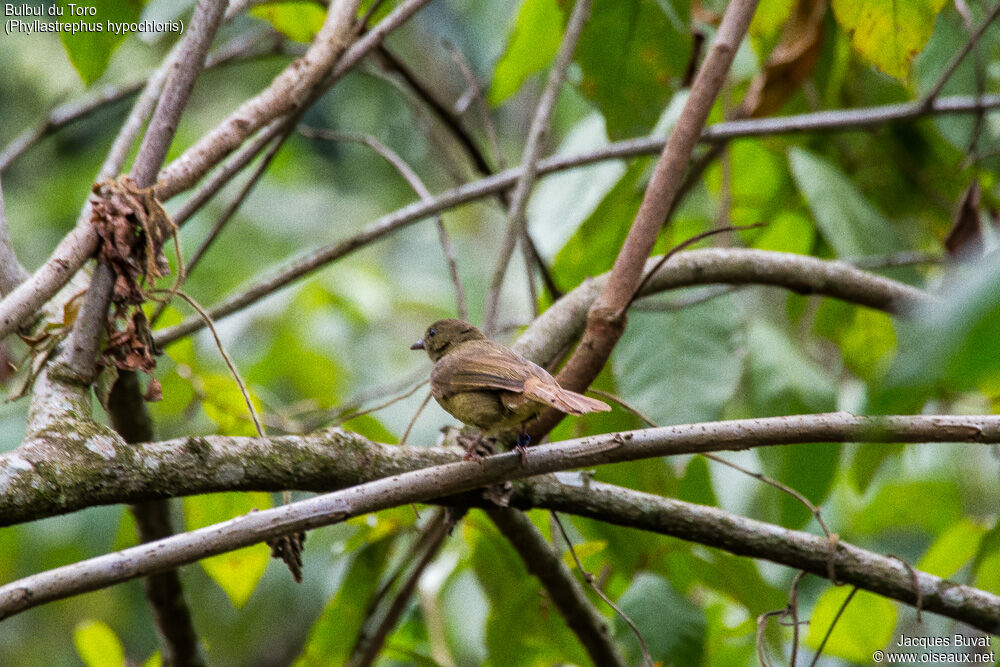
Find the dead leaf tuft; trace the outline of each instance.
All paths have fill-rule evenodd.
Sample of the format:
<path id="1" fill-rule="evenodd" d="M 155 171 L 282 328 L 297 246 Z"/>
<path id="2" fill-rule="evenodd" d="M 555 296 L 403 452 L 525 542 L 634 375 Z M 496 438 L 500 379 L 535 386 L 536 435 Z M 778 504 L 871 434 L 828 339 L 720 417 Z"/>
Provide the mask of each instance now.
<path id="1" fill-rule="evenodd" d="M 161 386 L 152 374 L 156 366 L 155 356 L 160 353 L 154 345 L 149 323 L 140 306 L 147 300 L 146 289 L 153 287 L 156 279 L 169 274 L 169 265 L 163 252 L 164 244 L 177 229 L 155 196 L 154 188 L 139 188 L 129 176 L 122 176 L 117 179 L 94 184 L 91 221 L 100 239 L 96 258 L 111 268 L 115 276 L 112 298 L 113 307 L 108 322 L 108 341 L 99 363 L 104 367 L 113 366 L 119 370 L 144 372 L 150 377 L 144 397 L 148 401 L 158 401 L 162 396 Z"/>

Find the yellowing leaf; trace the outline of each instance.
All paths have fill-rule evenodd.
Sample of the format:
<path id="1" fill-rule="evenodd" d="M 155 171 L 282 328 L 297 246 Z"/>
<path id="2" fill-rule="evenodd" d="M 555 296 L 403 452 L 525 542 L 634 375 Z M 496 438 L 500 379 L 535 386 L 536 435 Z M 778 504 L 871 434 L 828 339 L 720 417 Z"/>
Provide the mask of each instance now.
<path id="1" fill-rule="evenodd" d="M 573 546 L 577 557 L 582 561 L 589 556 L 604 550 L 607 545 L 607 540 L 592 540 Z M 563 555 L 563 560 L 565 565 L 572 570 L 577 566 L 572 554 L 567 550 Z"/>
<path id="2" fill-rule="evenodd" d="M 235 379 L 231 375 L 207 374 L 202 379 L 202 387 L 204 394 L 201 406 L 208 417 L 217 425 L 219 434 L 226 435 L 254 436 L 257 434 L 245 400 Z M 259 412 L 262 406 L 251 392 L 251 399 Z"/>
<path id="3" fill-rule="evenodd" d="M 892 601 L 871 593 L 859 591 L 852 599 L 837 622 L 824 649 L 824 653 L 836 656 L 861 664 L 870 664 L 873 652 L 886 646 L 892 638 L 897 618 L 897 611 Z M 844 601 L 851 591 L 849 585 L 829 589 L 820 596 L 811 617 L 807 642 L 811 648 L 816 649 L 828 631 Z"/>
<path id="4" fill-rule="evenodd" d="M 832 7 L 838 23 L 849 33 L 853 47 L 882 71 L 901 81 L 909 76 L 912 60 L 923 48 L 932 34 L 936 17 L 946 3 L 946 0 L 832 0 Z"/>
<path id="5" fill-rule="evenodd" d="M 121 641 L 111 627 L 102 621 L 90 620 L 79 623 L 74 630 L 73 641 L 80 658 L 87 667 L 120 667 L 125 665 L 125 653 Z"/>
<path id="6" fill-rule="evenodd" d="M 268 547 L 262 543 L 202 560 L 201 564 L 206 572 L 223 590 L 236 608 L 240 608 L 246 603 L 266 569 L 270 556 Z M 186 528 L 190 530 L 221 522 L 257 509 L 270 508 L 271 502 L 269 494 L 262 492 L 246 493 L 224 493 L 184 498 L 184 512 Z"/>
<path id="7" fill-rule="evenodd" d="M 278 31 L 294 41 L 303 42 L 310 42 L 322 26 L 326 12 L 321 6 L 311 2 L 279 2 L 279 3 L 260 5 L 250 10 L 249 14 L 267 21 Z"/>
<path id="8" fill-rule="evenodd" d="M 976 555 L 981 539 L 986 532 L 985 528 L 966 519 L 963 519 L 951 527 L 938 537 L 916 565 L 917 569 L 940 577 L 947 578 L 952 576 Z"/>
<path id="9" fill-rule="evenodd" d="M 880 378 L 888 368 L 897 345 L 897 338 L 890 316 L 883 312 L 864 308 L 857 308 L 851 325 L 843 330 L 840 340 L 841 347 L 845 364 L 860 377 L 868 380 Z"/>

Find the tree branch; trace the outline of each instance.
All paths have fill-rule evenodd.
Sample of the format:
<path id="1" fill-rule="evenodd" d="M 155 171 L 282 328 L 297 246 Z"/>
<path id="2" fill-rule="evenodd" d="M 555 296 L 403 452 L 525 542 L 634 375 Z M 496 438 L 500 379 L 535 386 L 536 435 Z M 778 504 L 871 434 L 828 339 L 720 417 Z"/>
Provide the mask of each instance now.
<path id="1" fill-rule="evenodd" d="M 7 220 L 3 193 L 2 182 L 0 182 L 0 294 L 6 295 L 27 279 L 30 275 L 20 262 L 14 250 Z"/>
<path id="2" fill-rule="evenodd" d="M 572 390 L 583 391 L 593 380 L 604 366 L 625 328 L 626 311 L 642 281 L 647 259 L 683 180 L 685 168 L 702 133 L 709 113 L 726 77 L 737 49 L 749 25 L 758 0 L 732 0 L 728 5 L 705 59 L 692 85 L 690 94 L 657 162 L 632 226 L 620 251 L 608 279 L 588 312 L 587 327 L 579 344 L 558 375 L 559 383 Z M 562 418 L 553 410 L 546 410 L 530 430 L 531 439 L 537 443 Z"/>
<path id="3" fill-rule="evenodd" d="M 925 116 L 976 113 L 1000 108 L 1000 95 L 986 95 L 981 97 L 957 96 L 936 99 L 929 109 L 923 109 L 919 101 L 853 110 L 828 111 L 782 117 L 718 123 L 705 129 L 701 141 L 726 141 L 741 137 L 813 132 L 844 131 L 876 127 L 894 122 L 920 119 Z M 92 253 L 96 239 L 89 227 L 77 227 L 64 237 L 45 263 L 30 278 L 0 302 L 0 339 L 4 338 L 30 317 L 70 279 Z M 513 186 L 522 168 L 515 167 L 443 193 L 430 202 L 417 202 L 384 217 L 369 227 L 388 226 L 382 233 L 388 233 L 434 213 L 465 203 L 494 195 Z M 555 156 L 538 162 L 538 173 L 542 175 L 608 160 L 655 154 L 662 150 L 665 142 L 654 137 L 616 142 L 597 150 L 573 156 Z M 342 63 L 363 40 L 347 51 Z M 259 151 L 258 147 L 249 155 L 248 160 Z M 282 121 L 275 121 L 270 128 L 280 125 Z"/>
<path id="4" fill-rule="evenodd" d="M 839 541 L 834 552 L 825 537 L 792 530 L 725 512 L 716 508 L 681 501 L 592 481 L 585 486 L 569 486 L 550 479 L 540 479 L 517 485 L 512 501 L 515 506 L 546 508 L 623 526 L 641 529 L 725 550 L 738 555 L 767 560 L 827 578 L 832 566 L 838 582 L 849 584 L 913 605 L 920 600 L 921 608 L 993 633 L 1000 631 L 1000 597 L 971 587 L 962 586 L 926 573 L 909 569 L 901 561 Z"/>
<path id="5" fill-rule="evenodd" d="M 553 548 L 523 512 L 507 508 L 490 508 L 487 513 L 505 537 L 517 551 L 529 572 L 539 579 L 558 610 L 586 650 L 595 665 L 626 665 L 613 642 L 607 620 L 591 603 L 583 588 Z"/>
<path id="6" fill-rule="evenodd" d="M 811 442 L 1000 442 L 1000 416 L 916 416 L 860 417 L 842 413 L 703 423 L 593 436 L 528 449 L 525 458 L 513 451 L 478 461 L 457 461 L 459 451 L 380 445 L 335 428 L 311 437 L 256 438 L 204 437 L 129 446 L 90 437 L 68 449 L 40 442 L 0 457 L 7 498 L 0 519 L 6 524 L 19 511 L 22 520 L 39 517 L 39 508 L 67 512 L 66 500 L 86 505 L 147 497 L 228 489 L 308 488 L 313 484 L 329 487 L 349 477 L 387 476 L 326 495 L 241 516 L 222 523 L 31 576 L 0 587 L 0 619 L 39 604 L 154 573 L 292 532 L 307 530 L 398 505 L 430 501 L 494 483 L 578 467 L 672 455 Z M 1000 597 L 933 579 L 924 579 L 965 610 L 969 604 L 981 611 L 961 618 L 989 632 L 1000 630 Z M 438 466 L 395 473 L 411 464 L 432 462 Z M 822 549 L 829 559 L 829 542 Z M 284 456 L 273 451 L 283 446 Z M 51 464 L 58 457 L 65 465 Z"/>
<path id="7" fill-rule="evenodd" d="M 527 252 L 525 213 L 529 196 L 537 178 L 537 161 L 540 155 L 543 141 L 548 132 L 552 113 L 581 33 L 590 13 L 590 0 L 576 0 L 564 34 L 530 125 L 521 163 L 522 169 L 511 198 L 506 229 L 501 244 L 498 260 L 490 284 L 484 309 L 483 328 L 487 335 L 493 334 L 496 328 L 502 284 L 515 246 L 520 238 Z M 528 278 L 531 281 L 531 262 L 527 262 Z"/>
<path id="8" fill-rule="evenodd" d="M 202 137 L 158 175 L 158 196 L 163 200 L 190 187 L 208 170 L 260 129 L 275 119 L 300 107 L 314 88 L 321 83 L 347 45 L 360 0 L 340 0 L 330 7 L 323 25 L 304 55 L 280 73 L 269 86 L 256 96 L 245 102 L 220 124 Z"/>
<path id="9" fill-rule="evenodd" d="M 223 16 L 226 0 L 199 0 L 197 4 L 187 33 L 171 55 L 168 73 L 160 96 L 132 168 L 131 174 L 139 188 L 150 187 L 175 135 L 179 121 Z M 70 343 L 64 358 L 67 367 L 82 380 L 89 381 L 92 376 L 100 340 L 104 332 L 114 279 L 111 268 L 103 262 L 99 262 L 84 300 L 80 315 L 74 323 Z"/>
<path id="10" fill-rule="evenodd" d="M 926 302 L 933 297 L 920 290 L 856 268 L 840 260 L 823 260 L 803 255 L 746 249 L 707 249 L 679 253 L 660 268 L 643 291 L 643 295 L 685 286 L 718 283 L 772 285 L 807 294 L 821 294 L 902 315 L 913 304 Z M 398 219 L 388 223 L 377 223 L 351 239 L 324 248 L 294 260 L 291 264 L 209 310 L 212 319 L 218 320 L 251 304 L 315 269 L 348 254 L 358 248 L 385 235 Z M 544 328 L 545 333 L 531 338 L 562 341 L 564 345 L 579 337 L 583 326 L 568 326 L 567 317 L 578 323 L 583 315 L 578 308 L 588 308 L 607 279 L 608 273 L 586 281 L 563 297 L 535 320 L 529 329 Z M 154 337 L 158 345 L 165 346 L 202 328 L 205 324 L 198 318 L 190 318 L 179 324 L 159 330 Z M 650 260 L 646 266 L 651 269 L 656 261 Z"/>

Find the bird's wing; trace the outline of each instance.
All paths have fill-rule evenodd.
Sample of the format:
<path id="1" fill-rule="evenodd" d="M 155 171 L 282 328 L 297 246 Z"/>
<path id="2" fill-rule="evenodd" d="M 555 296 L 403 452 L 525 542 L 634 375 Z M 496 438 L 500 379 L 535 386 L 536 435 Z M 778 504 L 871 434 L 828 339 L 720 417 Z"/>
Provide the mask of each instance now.
<path id="1" fill-rule="evenodd" d="M 590 412 L 611 410 L 607 404 L 560 387 L 555 379 L 543 368 L 505 348 L 493 345 L 478 345 L 468 351 L 457 351 L 444 357 L 436 364 L 432 374 L 432 390 L 435 396 L 440 398 L 464 391 L 499 390 L 510 392 L 503 400 L 507 409 L 516 410 L 527 402 L 542 403 L 568 414 L 579 415 Z"/>
<path id="2" fill-rule="evenodd" d="M 435 395 L 445 396 L 464 391 L 491 390 L 501 390 L 513 392 L 522 392 L 526 381 L 535 375 L 534 370 L 538 366 L 506 350 L 489 350 L 478 349 L 468 354 L 458 352 L 446 355 L 436 364 L 432 372 L 432 384 L 435 389 Z"/>

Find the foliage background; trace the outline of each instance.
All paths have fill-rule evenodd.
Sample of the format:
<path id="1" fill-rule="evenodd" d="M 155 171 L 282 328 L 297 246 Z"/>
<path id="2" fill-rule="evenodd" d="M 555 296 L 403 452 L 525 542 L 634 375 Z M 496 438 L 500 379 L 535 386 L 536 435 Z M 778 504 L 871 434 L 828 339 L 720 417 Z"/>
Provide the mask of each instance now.
<path id="1" fill-rule="evenodd" d="M 893 278 L 959 295 L 948 310 L 905 324 L 862 308 L 766 288 L 745 288 L 670 313 L 647 305 L 636 314 L 597 387 L 616 392 L 661 424 L 833 410 L 993 412 L 997 395 L 996 270 L 975 264 L 963 274 L 935 262 L 882 270 Z M 994 116 L 929 117 L 860 131 L 739 139 L 705 171 L 661 237 L 660 250 L 720 224 L 768 221 L 768 227 L 711 242 L 850 259 L 914 250 L 940 255 L 956 202 L 974 177 L 982 183 L 984 212 L 994 211 L 998 129 Z M 275 430 L 351 403 L 352 398 L 426 374 L 427 359 L 407 349 L 430 320 L 455 314 L 455 298 L 433 225 L 422 222 L 353 254 L 220 323 L 222 337 Z M 999 464 L 995 450 L 943 445 L 903 447 L 819 444 L 732 454 L 730 458 L 791 485 L 822 507 L 825 520 L 843 540 L 906 559 L 921 569 L 1000 593 Z M 375 583 L 402 559 L 421 522 L 408 507 L 310 534 L 303 585 L 297 587 L 261 546 L 183 569 L 182 578 L 210 664 L 239 664 L 252 655 L 259 664 L 337 664 L 350 648 Z M 657 658 L 676 664 L 753 664 L 756 617 L 785 605 L 793 571 L 670 539 L 574 518 L 570 526 L 583 562 L 638 624 Z M 447 653 L 456 664 L 586 662 L 586 656 L 505 541 L 480 513 L 465 518 L 421 583 L 420 594 L 389 641 L 384 664 L 424 662 Z M 324 143 L 295 135 L 188 282 L 188 292 L 209 305 L 296 253 L 352 235 L 372 220 L 415 199 L 407 185 L 383 160 L 361 145 Z M 725 4 L 705 2 L 697 12 L 684 0 L 598 1 L 556 110 L 548 151 L 573 155 L 621 138 L 665 132 L 680 105 L 678 92 L 692 52 L 691 26 L 711 32 L 711 14 Z M 388 40 L 442 99 L 458 100 L 467 86 L 447 46 L 459 49 L 483 83 L 507 165 L 518 163 L 527 124 L 568 12 L 554 0 L 515 3 L 436 0 Z M 833 2 L 811 34 L 818 53 L 803 82 L 780 100 L 780 114 L 915 101 L 928 90 L 969 35 L 955 6 L 923 1 L 915 15 L 892 17 L 919 54 L 911 64 L 861 43 L 850 2 Z M 529 208 L 529 228 L 562 290 L 610 267 L 638 206 L 652 160 L 613 161 L 548 177 L 537 186 Z M 36 268 L 73 223 L 128 105 L 118 102 L 46 139 L 2 173 L 15 248 L 29 269 Z M 113 664 L 120 649 L 133 661 L 153 657 L 157 642 L 140 584 L 133 583 L 33 609 L 0 625 L 0 662 L 7 664 Z M 448 132 L 368 66 L 351 74 L 305 116 L 307 125 L 372 134 L 404 156 L 435 193 L 476 176 Z M 241 399 L 206 333 L 171 345 L 159 362 L 165 400 L 152 406 L 158 438 L 201 433 L 252 434 Z M 697 457 L 603 467 L 596 478 L 706 504 L 791 527 L 818 530 L 803 507 L 771 488 Z M 135 543 L 133 520 L 122 507 L 103 507 L 2 530 L 0 578 L 7 580 Z M 0 141 L 6 142 L 56 103 L 80 95 L 85 87 L 58 36 L 21 34 L 0 42 Z M 900 635 L 953 634 L 951 622 L 927 616 L 917 627 L 913 610 L 864 593 L 853 601 L 825 650 L 835 660 L 861 663 Z M 170 158 L 278 73 L 289 57 L 274 56 L 207 72 L 200 78 Z M 479 320 L 505 217 L 493 199 L 445 213 L 474 322 Z M 782 39 L 797 2 L 764 0 L 712 121 L 731 115 Z M 158 64 L 173 40 L 129 36 L 100 73 L 99 65 L 76 66 L 99 85 L 132 80 Z M 992 27 L 946 85 L 943 94 L 997 91 L 999 30 Z M 189 529 L 272 503 L 265 493 L 189 499 L 176 507 Z M 801 605 L 812 622 L 805 644 L 815 648 L 845 591 L 811 576 L 802 583 Z M 420 393 L 347 425 L 381 441 L 397 442 L 423 397 Z M 532 314 L 522 266 L 516 253 L 501 314 L 508 342 Z M 309 25 L 315 6 L 293 3 L 259 10 L 224 29 L 220 39 L 295 16 L 298 26 Z M 565 421 L 552 438 L 639 427 L 639 420 L 618 409 L 613 414 Z M 239 186 L 231 186 L 182 230 L 183 248 L 195 248 Z M 0 407 L 0 444 L 13 449 L 23 437 L 26 403 Z M 417 421 L 408 442 L 432 444 L 450 418 L 432 403 Z M 148 17 L 184 16 L 190 3 L 154 0 L 135 10 Z M 464 119 L 483 146 L 486 132 L 473 107 Z M 787 651 L 790 632 L 771 627 L 771 649 Z M 630 630 L 616 623 L 617 638 L 638 658 Z M 984 3 L 968 2 L 976 25 L 986 15 Z M 189 313 L 169 309 L 163 325 Z M 531 517 L 549 535 L 546 514 Z M 129 11 L 107 0 L 100 11 Z M 656 298 L 658 304 L 705 291 Z"/>

